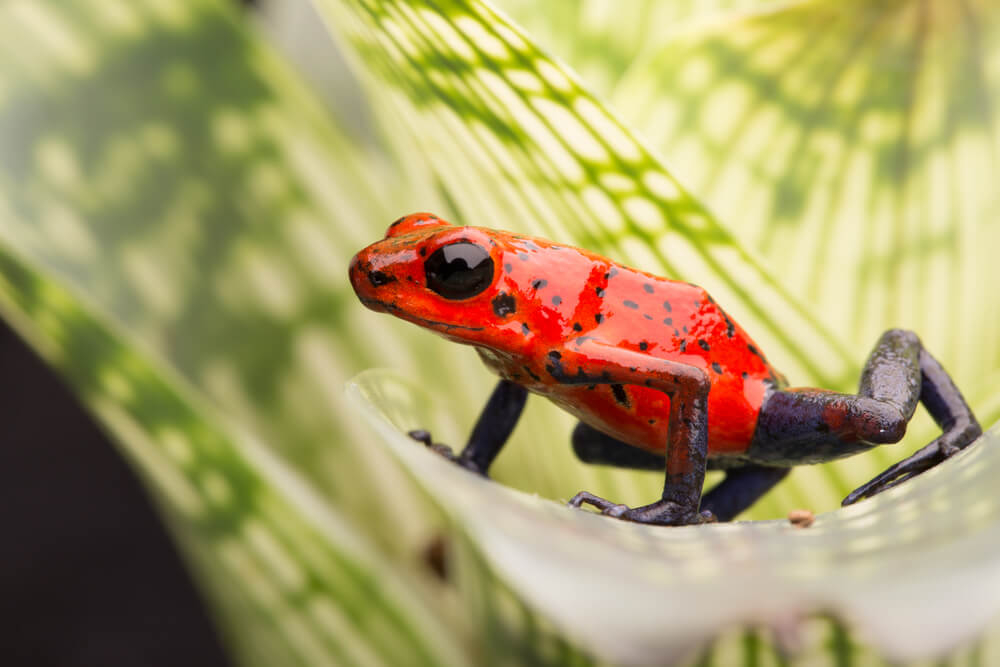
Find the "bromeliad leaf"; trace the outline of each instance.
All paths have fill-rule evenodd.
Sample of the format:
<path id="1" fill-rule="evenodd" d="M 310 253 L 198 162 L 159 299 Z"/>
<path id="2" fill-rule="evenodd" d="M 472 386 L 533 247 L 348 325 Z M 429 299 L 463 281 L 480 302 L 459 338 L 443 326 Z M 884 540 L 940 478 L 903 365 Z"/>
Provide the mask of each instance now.
<path id="1" fill-rule="evenodd" d="M 898 326 L 912 328 L 952 373 L 985 424 L 996 420 L 1000 371 L 1000 297 L 995 289 L 995 254 L 1000 245 L 1000 202 L 991 175 L 1000 155 L 998 96 L 1000 84 L 989 68 L 1000 53 L 1000 13 L 986 3 L 904 2 L 873 5 L 865 2 L 808 2 L 720 21 L 697 32 L 668 39 L 631 70 L 612 97 L 617 108 L 683 170 L 684 178 L 726 220 L 738 221 L 733 234 L 780 270 L 789 289 L 800 299 L 820 305 L 817 315 L 855 349 L 850 366 L 856 368 L 881 331 Z M 862 460 L 836 465 L 842 476 L 859 481 L 908 452 L 885 448 Z M 912 426 L 909 448 L 922 446 L 937 428 L 925 418 Z"/>
<path id="2" fill-rule="evenodd" d="M 0 244 L 5 278 L 0 291 L 5 313 L 56 367 L 68 375 L 156 491 L 220 616 L 231 645 L 247 664 L 383 664 L 457 662 L 456 647 L 464 627 L 439 590 L 426 587 L 415 554 L 438 521 L 388 458 L 372 449 L 341 395 L 345 379 L 375 362 L 368 330 L 344 278 L 350 253 L 384 228 L 386 183 L 397 182 L 344 134 L 244 24 L 233 4 L 204 0 L 182 2 L 85 0 L 42 2 L 19 0 L 0 4 Z M 422 373 L 448 368 L 449 360 L 417 352 L 415 359 L 429 359 Z M 384 360 L 401 347 L 385 332 Z M 413 575 L 404 587 L 393 582 L 393 570 Z M 434 637 L 445 626 L 452 634 Z"/>
<path id="3" fill-rule="evenodd" d="M 646 50 L 660 46 L 669 35 L 683 34 L 698 26 L 737 11 L 756 10 L 776 3 L 781 0 L 674 0 L 670 2 L 659 0 L 632 0 L 623 3 L 616 0 L 580 0 L 570 3 L 548 3 L 545 11 L 539 11 L 538 3 L 533 0 L 499 0 L 496 5 L 511 16 L 535 42 L 570 65 L 600 99 L 607 100 L 623 76 Z"/>
<path id="4" fill-rule="evenodd" d="M 267 442 L 281 442 L 281 456 L 360 523 L 383 527 L 384 548 L 406 553 L 421 541 L 428 526 L 411 491 L 363 445 L 364 437 L 342 400 L 342 384 L 360 369 L 389 358 L 404 368 L 409 363 L 389 330 L 379 353 L 370 345 L 373 336 L 344 278 L 351 253 L 381 231 L 393 210 L 386 207 L 385 184 L 399 182 L 338 130 L 311 96 L 240 22 L 234 6 L 210 0 L 171 3 L 169 10 L 156 1 L 107 5 L 97 0 L 39 3 L 28 0 L 0 6 L 0 35 L 11 48 L 0 51 L 0 241 L 32 261 L 45 276 L 71 283 L 104 316 L 113 320 Z M 356 491 L 358 483 L 373 491 L 369 497 Z M 63 48 L 30 48 L 51 42 Z M 439 357 L 417 352 L 414 359 Z"/>
<path id="5" fill-rule="evenodd" d="M 441 190 L 456 207 L 463 223 L 480 223 L 529 231 L 611 254 L 640 268 L 703 283 L 719 300 L 731 305 L 736 317 L 770 345 L 781 364 L 794 372 L 821 382 L 836 378 L 848 361 L 835 336 L 818 325 L 807 308 L 793 301 L 770 275 L 734 242 L 727 230 L 565 69 L 547 56 L 485 4 L 477 1 L 436 3 L 372 0 L 363 3 L 317 0 L 334 30 L 343 30 L 355 50 L 359 66 L 378 83 L 371 91 L 390 126 L 407 129 L 409 139 L 420 146 Z"/>
<path id="6" fill-rule="evenodd" d="M 1000 310 L 993 282 L 1000 229 L 995 223 L 1000 205 L 990 166 L 1000 158 L 998 95 L 1000 84 L 989 68 L 1000 52 L 1000 13 L 986 3 L 902 2 L 874 5 L 864 2 L 809 2 L 720 22 L 707 29 L 673 39 L 634 67 L 613 96 L 626 117 L 682 168 L 686 179 L 724 219 L 738 221 L 733 233 L 780 269 L 790 290 L 801 299 L 823 304 L 817 316 L 859 349 L 865 349 L 889 326 L 911 327 L 967 387 L 1000 368 L 1000 352 L 993 343 L 1000 332 Z"/>
<path id="7" fill-rule="evenodd" d="M 230 646 L 245 665 L 393 664 L 461 664 L 460 653 L 451 636 L 427 615 L 425 603 L 394 575 L 391 566 L 322 499 L 314 495 L 281 461 L 244 428 L 234 427 L 207 407 L 208 402 L 189 386 L 130 344 L 126 337 L 93 318 L 76 295 L 36 272 L 22 259 L 0 250 L 0 313 L 65 375 L 85 402 L 114 437 L 155 494 L 188 557 L 200 567 L 200 582 L 208 588 Z"/>
<path id="8" fill-rule="evenodd" d="M 384 442 L 473 537 L 483 556 L 511 587 L 580 644 L 615 664 L 671 663 L 723 629 L 744 622 L 770 627 L 791 640 L 801 631 L 800 623 L 810 615 L 830 612 L 849 621 L 859 634 L 892 660 L 911 660 L 940 654 L 984 629 L 1000 613 L 1000 563 L 995 554 L 1000 538 L 1000 504 L 992 491 L 1000 464 L 1000 424 L 961 455 L 902 486 L 856 506 L 818 517 L 814 526 L 800 530 L 784 520 L 677 528 L 638 526 L 576 510 L 493 484 L 417 447 L 404 431 L 433 420 L 421 391 L 392 373 L 370 370 L 354 380 L 348 390 Z M 801 644 L 796 648 L 809 652 L 820 648 Z"/>

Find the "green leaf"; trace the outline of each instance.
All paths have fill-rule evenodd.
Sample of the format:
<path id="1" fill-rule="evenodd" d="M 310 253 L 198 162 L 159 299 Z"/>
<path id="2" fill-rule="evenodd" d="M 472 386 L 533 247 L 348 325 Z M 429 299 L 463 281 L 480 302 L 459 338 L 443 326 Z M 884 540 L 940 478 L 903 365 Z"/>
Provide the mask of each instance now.
<path id="1" fill-rule="evenodd" d="M 424 614 L 422 602 L 391 571 L 390 565 L 332 508 L 305 485 L 253 435 L 214 412 L 193 388 L 137 351 L 126 338 L 92 317 L 75 294 L 43 278 L 16 256 L 0 250 L 0 312 L 60 370 L 115 439 L 155 493 L 188 556 L 201 568 L 200 579 L 226 623 L 223 631 L 245 664 L 459 664 L 458 651 L 445 632 Z"/>
<path id="2" fill-rule="evenodd" d="M 344 279 L 350 253 L 383 227 L 382 199 L 370 188 L 386 170 L 345 136 L 283 64 L 248 30 L 232 5 L 213 1 L 41 2 L 26 0 L 0 5 L 0 302 L 7 317 L 71 382 L 155 491 L 240 660 L 249 664 L 457 664 L 467 629 L 444 590 L 429 583 L 416 555 L 440 522 L 387 458 L 365 446 L 365 434 L 342 399 L 343 381 L 375 358 L 357 342 L 373 339 L 369 332 L 342 327 L 357 306 Z M 373 220 L 369 231 L 357 228 L 357 220 Z"/>
<path id="3" fill-rule="evenodd" d="M 539 11 L 538 3 L 531 0 L 500 0 L 496 5 L 511 16 L 513 20 L 527 32 L 537 44 L 569 65 L 601 99 L 607 99 L 634 62 L 648 49 L 657 48 L 669 35 L 682 34 L 733 12 L 751 10 L 775 4 L 779 0 L 674 0 L 668 3 L 657 0 L 632 0 L 623 3 L 616 0 L 575 0 L 571 2 L 548 2 L 545 11 Z"/>
<path id="4" fill-rule="evenodd" d="M 705 29 L 666 40 L 633 67 L 612 96 L 615 106 L 682 170 L 686 180 L 724 220 L 734 221 L 733 231 L 746 247 L 754 248 L 786 277 L 783 282 L 796 297 L 818 305 L 817 316 L 855 350 L 844 389 L 851 390 L 862 360 L 882 330 L 900 325 L 918 332 L 928 349 L 944 363 L 986 424 L 997 419 L 1000 378 L 1000 296 L 995 289 L 995 253 L 1000 246 L 999 203 L 991 175 L 1000 154 L 997 132 L 1000 85 L 991 65 L 1000 54 L 1000 13 L 987 3 L 907 2 L 809 2 L 719 21 Z M 904 450 L 883 448 L 870 456 L 865 470 L 853 461 L 835 465 L 838 475 L 859 481 L 928 441 L 937 427 L 921 414 Z"/>
<path id="5" fill-rule="evenodd" d="M 821 304 L 817 316 L 857 349 L 855 367 L 881 331 L 893 325 L 913 328 L 973 394 L 994 395 L 1000 354 L 994 342 L 1000 330 L 998 296 L 991 286 L 1000 233 L 994 222 L 1000 210 L 990 174 L 998 156 L 996 101 L 1000 86 L 991 66 L 1000 51 L 1000 14 L 985 3 L 919 3 L 811 2 L 729 20 L 668 42 L 632 68 L 613 98 L 623 113 L 684 170 L 685 178 L 725 220 L 738 221 L 733 233 L 782 271 L 788 288 L 800 298 Z"/>
<path id="6" fill-rule="evenodd" d="M 860 359 L 839 327 L 821 325 L 824 314 L 754 256 L 637 141 L 566 68 L 553 62 L 523 34 L 481 3 L 321 2 L 328 24 L 345 32 L 377 115 L 377 137 L 351 138 L 340 106 L 325 108 L 222 1 L 14 0 L 0 8 L 0 309 L 77 387 L 155 490 L 243 662 L 266 664 L 369 663 L 502 661 L 505 648 L 517 663 L 585 663 L 559 604 L 542 602 L 492 559 L 489 547 L 511 539 L 459 516 L 457 579 L 463 598 L 428 579 L 421 552 L 444 529 L 433 504 L 373 438 L 341 395 L 344 382 L 364 366 L 389 365 L 411 378 L 434 379 L 434 409 L 416 412 L 441 440 L 460 442 L 492 382 L 472 353 L 361 308 L 345 281 L 347 260 L 403 212 L 431 209 L 457 220 L 529 231 L 591 247 L 643 268 L 704 283 L 746 325 L 790 376 L 842 387 Z M 587 468 L 573 461 L 568 446 L 540 447 L 567 439 L 568 418 L 534 404 L 496 472 L 508 484 L 559 499 L 584 487 L 632 504 L 657 494 L 658 476 Z M 806 471 L 772 498 L 771 515 L 805 504 L 832 502 L 844 484 L 822 472 Z M 565 513 L 550 504 L 528 508 L 526 530 L 559 529 Z M 409 399 L 383 382 L 379 407 L 412 425 Z M 843 630 L 833 625 L 819 656 L 854 655 Z M 737 631 L 715 647 L 721 657 L 732 646 L 766 646 L 759 636 Z M 551 556 L 523 544 L 514 557 L 551 565 Z M 214 497 L 228 485 L 243 494 L 233 508 Z M 459 486 L 427 489 L 451 510 L 448 493 L 464 493 Z M 934 517 L 948 516 L 952 501 L 944 497 L 929 509 Z M 572 521 L 628 534 L 574 513 Z M 708 618 L 695 633 L 701 638 L 720 626 Z M 996 391 L 977 405 L 1000 407 Z M 901 552 L 903 560 L 920 559 L 915 547 Z M 943 529 L 938 517 L 921 531 Z"/>
<path id="7" fill-rule="evenodd" d="M 178 3 L 103 3 L 96 0 L 67 3 L 7 2 L 0 24 L 11 48 L 0 53 L 0 80 L 4 95 L 0 115 L 1 241 L 30 260 L 51 278 L 75 286 L 75 292 L 123 329 L 265 440 L 280 443 L 281 455 L 360 522 L 405 525 L 426 525 L 405 487 L 383 503 L 355 492 L 359 479 L 392 477 L 360 444 L 364 437 L 343 407 L 341 386 L 356 370 L 393 355 L 371 349 L 372 333 L 352 316 L 358 307 L 344 276 L 351 253 L 384 228 L 383 200 L 373 187 L 381 166 L 341 134 L 324 111 L 238 18 L 233 7 L 209 0 Z M 25 59 L 30 43 L 54 45 Z M 417 536 L 396 525 L 409 542 Z M 80 54 L 90 54 L 78 72 Z M 410 516 L 395 505 L 416 509 Z M 369 231 L 357 223 L 371 220 Z"/>
<path id="8" fill-rule="evenodd" d="M 640 664 L 674 661 L 727 628 L 747 621 L 805 643 L 803 620 L 826 612 L 848 620 L 853 629 L 891 660 L 913 660 L 942 654 L 994 623 L 1000 608 L 1000 563 L 995 555 L 1000 536 L 1000 504 L 992 491 L 1000 464 L 1000 424 L 960 455 L 901 486 L 858 505 L 816 517 L 815 525 L 802 530 L 785 521 L 760 521 L 667 529 L 619 522 L 513 490 L 462 470 L 406 437 L 407 430 L 434 422 L 434 412 L 423 390 L 387 371 L 368 371 L 354 380 L 347 390 L 386 445 L 467 532 L 491 567 L 521 596 L 579 644 L 611 663 Z M 798 651 L 817 650 L 817 645 L 799 646 Z"/>

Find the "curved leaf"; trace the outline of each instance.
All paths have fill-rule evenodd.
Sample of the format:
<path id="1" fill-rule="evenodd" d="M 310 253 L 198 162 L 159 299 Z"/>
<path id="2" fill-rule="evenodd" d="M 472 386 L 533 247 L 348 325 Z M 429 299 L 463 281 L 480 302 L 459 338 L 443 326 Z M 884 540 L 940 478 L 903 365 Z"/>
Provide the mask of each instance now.
<path id="1" fill-rule="evenodd" d="M 424 664 L 455 663 L 467 631 L 444 590 L 429 585 L 417 554 L 439 521 L 390 460 L 365 445 L 364 435 L 341 397 L 343 381 L 376 358 L 356 341 L 373 339 L 369 332 L 341 327 L 356 305 L 343 278 L 351 251 L 372 236 L 355 222 L 389 216 L 369 186 L 388 170 L 344 137 L 312 98 L 243 24 L 233 5 L 210 0 L 121 2 L 17 0 L 0 5 L 0 252 L 3 257 L 3 313 L 70 379 L 156 491 L 241 659 L 251 664 L 398 663 L 407 655 Z M 392 573 L 410 574 L 404 587 Z"/>
<path id="2" fill-rule="evenodd" d="M 514 589 L 566 633 L 604 659 L 625 665 L 673 661 L 730 626 L 745 623 L 774 628 L 787 638 L 799 632 L 802 620 L 815 613 L 831 613 L 848 621 L 859 635 L 893 660 L 910 660 L 942 654 L 978 633 L 1000 613 L 1000 560 L 995 556 L 1000 539 L 1000 505 L 992 491 L 1000 468 L 1000 424 L 960 455 L 900 487 L 852 507 L 818 516 L 813 526 L 802 530 L 785 521 L 720 524 L 667 529 L 616 521 L 518 492 L 464 471 L 412 441 L 404 432 L 433 418 L 419 389 L 386 371 L 368 371 L 354 380 L 347 390 L 389 449 L 473 538 L 483 557 Z"/>
<path id="3" fill-rule="evenodd" d="M 483 2 L 422 3 L 387 0 L 359 4 L 322 0 L 317 4 L 329 12 L 331 27 L 344 30 L 367 71 L 384 87 L 371 92 L 386 97 L 377 107 L 394 113 L 393 121 L 404 127 L 411 124 L 430 130 L 410 133 L 422 148 L 442 190 L 459 209 L 463 221 L 502 220 L 510 227 L 584 243 L 594 250 L 610 250 L 639 267 L 672 276 L 711 281 L 707 287 L 737 310 L 752 330 L 763 332 L 787 360 L 818 378 L 840 371 L 835 362 L 845 360 L 834 336 L 816 325 L 809 310 L 789 299 L 773 278 L 735 243 L 716 218 L 682 187 L 609 112 L 568 73 L 517 32 Z M 797 336 L 816 340 L 816 349 L 807 352 Z"/>
<path id="4" fill-rule="evenodd" d="M 625 3 L 614 0 L 578 0 L 574 2 L 548 3 L 545 11 L 539 11 L 538 3 L 531 0 L 499 0 L 495 4 L 510 15 L 540 46 L 569 65 L 601 99 L 607 100 L 624 74 L 646 50 L 660 45 L 668 35 L 681 34 L 735 12 L 758 9 L 776 3 L 780 0 L 674 0 L 668 3 L 657 0 L 631 0 Z"/>
<path id="5" fill-rule="evenodd" d="M 1000 418 L 995 399 L 1000 382 L 1000 296 L 993 288 L 1000 229 L 996 224 L 1000 203 L 990 177 L 1000 154 L 997 131 L 999 83 L 990 71 L 1000 49 L 1000 12 L 988 3 L 910 2 L 808 2 L 733 18 L 669 40 L 636 65 L 614 93 L 614 104 L 680 167 L 686 179 L 724 219 L 738 222 L 733 232 L 781 271 L 791 292 L 818 305 L 818 317 L 853 346 L 851 367 L 857 369 L 880 332 L 892 326 L 912 328 L 951 372 L 984 421 Z M 932 438 L 935 427 L 923 414 L 912 427 L 905 451 L 883 448 L 860 462 L 837 463 L 832 469 L 858 482 Z M 857 375 L 854 369 L 841 388 L 850 389 Z"/>
<path id="6" fill-rule="evenodd" d="M 460 664 L 459 651 L 440 626 L 426 615 L 423 602 L 393 575 L 390 567 L 326 502 L 315 495 L 253 436 L 208 409 L 206 400 L 88 313 L 74 294 L 41 277 L 19 258 L 0 250 L 0 312 L 59 369 L 116 440 L 155 493 L 188 556 L 200 565 L 200 579 L 223 614 L 225 636 L 245 664 Z"/>
<path id="7" fill-rule="evenodd" d="M 0 242 L 28 258 L 47 275 L 72 285 L 103 315 L 117 323 L 266 441 L 280 443 L 280 455 L 358 521 L 386 526 L 384 547 L 406 549 L 424 537 L 410 527 L 427 526 L 411 489 L 388 481 L 385 496 L 357 494 L 359 475 L 376 490 L 395 473 L 366 450 L 341 397 L 340 386 L 357 370 L 389 356 L 372 351 L 368 329 L 344 327 L 358 306 L 344 277 L 352 249 L 366 243 L 390 213 L 371 186 L 386 169 L 342 135 L 312 97 L 239 21 L 232 6 L 208 0 L 176 3 L 167 11 L 157 2 L 131 3 L 117 15 L 97 0 L 39 3 L 28 0 L 3 5 L 0 28 L 11 49 L 0 51 L 0 218 Z M 76 51 L 92 54 L 88 69 L 74 71 Z M 26 43 L 46 44 L 54 40 L 71 46 L 31 51 Z M 370 232 L 356 221 L 373 220 Z"/>
<path id="8" fill-rule="evenodd" d="M 680 166 L 686 179 L 727 220 L 739 221 L 733 232 L 782 271 L 790 289 L 801 298 L 823 304 L 817 315 L 862 351 L 889 325 L 913 328 L 966 386 L 1000 367 L 1000 353 L 992 343 L 1000 333 L 997 291 L 990 289 L 1000 234 L 995 223 L 1000 203 L 989 175 L 1000 154 L 997 131 L 1000 84 L 990 70 L 1000 48 L 1000 13 L 987 3 L 912 2 L 809 2 L 730 20 L 672 40 L 636 66 L 616 91 L 615 100 L 627 117 Z"/>

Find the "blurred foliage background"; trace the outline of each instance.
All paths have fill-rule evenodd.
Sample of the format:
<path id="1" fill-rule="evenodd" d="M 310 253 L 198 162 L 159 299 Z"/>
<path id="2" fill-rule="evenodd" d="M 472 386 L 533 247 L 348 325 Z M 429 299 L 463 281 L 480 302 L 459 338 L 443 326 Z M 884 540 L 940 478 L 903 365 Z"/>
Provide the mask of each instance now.
<path id="1" fill-rule="evenodd" d="M 608 2 L 498 3 L 525 31 L 480 2 L 268 2 L 248 10 L 225 0 L 11 0 L 0 10 L 0 313 L 67 380 L 143 477 L 207 597 L 235 662 L 251 664 L 466 664 L 472 662 L 588 662 L 593 646 L 581 646 L 491 565 L 473 531 L 445 517 L 426 478 L 410 476 L 344 397 L 344 384 L 361 369 L 383 365 L 423 384 L 433 403 L 416 410 L 442 440 L 460 443 L 493 383 L 471 352 L 360 308 L 345 280 L 348 259 L 402 213 L 430 209 L 458 223 L 491 225 L 575 242 L 651 271 L 706 285 L 794 382 L 850 391 L 877 333 L 890 326 L 913 327 L 954 376 L 986 426 L 1000 415 L 1000 310 L 996 288 L 996 161 L 997 13 L 987 2 Z M 634 505 L 656 497 L 660 476 L 581 466 L 565 443 L 571 420 L 534 400 L 494 475 L 505 485 L 557 500 L 584 488 Z M 829 511 L 853 487 L 933 437 L 933 423 L 921 416 L 903 446 L 795 473 L 746 517 L 775 519 L 795 506 Z M 879 661 L 878 653 L 825 620 L 809 638 L 815 658 Z M 703 659 L 779 660 L 766 634 L 735 629 Z M 451 535 L 452 579 L 442 583 L 423 557 L 441 534 Z M 976 659 L 982 648 L 968 648 L 957 659 Z"/>

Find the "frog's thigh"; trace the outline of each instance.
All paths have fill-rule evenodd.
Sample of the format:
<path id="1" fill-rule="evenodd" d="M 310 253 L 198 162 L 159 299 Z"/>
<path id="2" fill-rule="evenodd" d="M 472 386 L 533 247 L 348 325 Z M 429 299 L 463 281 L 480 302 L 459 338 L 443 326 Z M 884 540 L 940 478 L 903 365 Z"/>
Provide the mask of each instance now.
<path id="1" fill-rule="evenodd" d="M 665 458 L 661 455 L 637 448 L 614 438 L 582 422 L 578 422 L 572 434 L 572 446 L 578 458 L 588 464 L 608 465 L 616 467 L 642 470 L 661 471 L 665 470 Z"/>
<path id="2" fill-rule="evenodd" d="M 753 439 L 745 454 L 750 461 L 766 465 L 785 466 L 820 463 L 852 455 L 876 446 L 876 434 L 881 430 L 891 433 L 900 429 L 890 415 L 883 418 L 886 406 L 867 397 L 809 388 L 774 391 L 766 398 L 759 415 Z"/>

